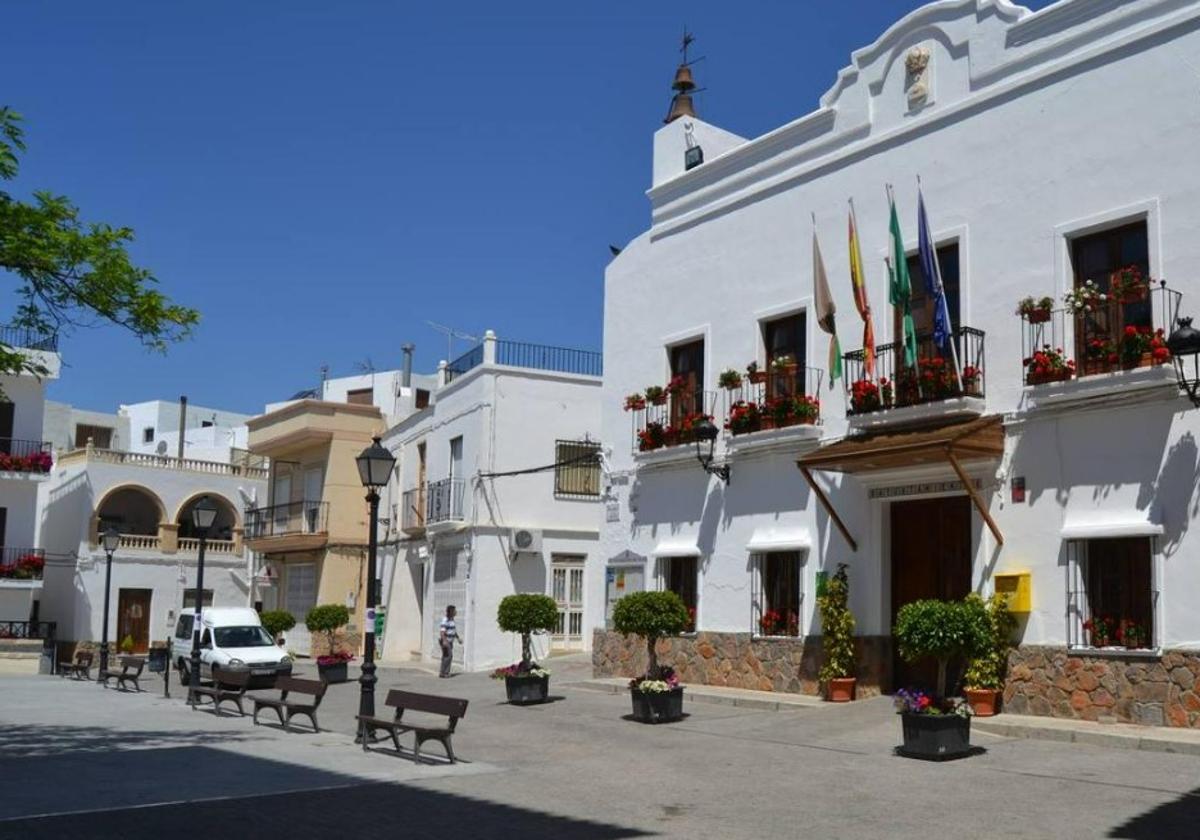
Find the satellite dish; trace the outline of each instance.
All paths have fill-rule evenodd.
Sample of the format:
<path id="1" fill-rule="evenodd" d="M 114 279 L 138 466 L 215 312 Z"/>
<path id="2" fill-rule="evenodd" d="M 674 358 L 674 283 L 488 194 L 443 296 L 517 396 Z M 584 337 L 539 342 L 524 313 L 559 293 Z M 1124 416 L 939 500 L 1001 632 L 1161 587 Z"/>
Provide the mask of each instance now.
<path id="1" fill-rule="evenodd" d="M 161 456 L 165 456 L 168 448 L 166 440 L 160 440 L 156 447 L 156 453 Z"/>

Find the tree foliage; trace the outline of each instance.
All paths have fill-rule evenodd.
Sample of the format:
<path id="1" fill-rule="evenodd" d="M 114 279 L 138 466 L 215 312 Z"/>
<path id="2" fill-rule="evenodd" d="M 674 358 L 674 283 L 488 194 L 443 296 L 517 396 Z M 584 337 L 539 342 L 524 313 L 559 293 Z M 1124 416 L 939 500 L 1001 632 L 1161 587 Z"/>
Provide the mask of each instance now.
<path id="1" fill-rule="evenodd" d="M 946 669 L 949 661 L 960 657 L 970 659 L 978 657 L 987 652 L 991 643 L 990 626 L 986 610 L 981 599 L 970 601 L 948 601 L 928 599 L 911 602 L 900 608 L 893 631 L 896 638 L 900 655 L 906 661 L 911 662 L 927 657 L 935 658 L 938 664 L 937 696 L 942 699 L 945 695 Z"/>
<path id="2" fill-rule="evenodd" d="M 984 602 L 977 594 L 968 595 L 968 601 L 979 601 L 985 612 L 990 643 L 984 653 L 970 660 L 963 678 L 967 687 L 985 689 L 999 689 L 1003 687 L 1009 651 L 1012 646 L 1012 637 L 1017 625 L 1016 617 L 1007 609 L 1007 595 L 995 593 Z"/>
<path id="3" fill-rule="evenodd" d="M 77 208 L 68 198 L 45 191 L 33 191 L 33 202 L 22 201 L 0 188 L 0 273 L 16 277 L 18 305 L 11 325 L 41 334 L 56 334 L 66 329 L 108 322 L 128 329 L 148 348 L 162 352 L 169 344 L 185 338 L 199 321 L 198 311 L 175 303 L 155 288 L 157 280 L 149 270 L 134 265 L 126 248 L 134 239 L 133 229 L 83 221 Z M 0 105 L 0 181 L 14 181 L 19 171 L 19 154 L 25 147 L 20 114 Z M 0 374 L 25 372 L 41 375 L 45 371 L 30 355 L 0 342 Z"/>
<path id="4" fill-rule="evenodd" d="M 689 615 L 684 603 L 677 593 L 669 591 L 645 591 L 628 594 L 615 602 L 613 612 L 613 626 L 618 632 L 641 636 L 646 640 L 648 649 L 648 666 L 646 675 L 648 679 L 657 679 L 659 671 L 657 661 L 656 643 L 660 637 L 678 634 L 689 625 Z"/>
<path id="5" fill-rule="evenodd" d="M 827 581 L 824 594 L 817 599 L 822 625 L 822 642 L 824 661 L 819 673 L 819 679 L 824 682 L 834 678 L 854 677 L 857 669 L 857 659 L 855 647 L 855 620 L 848 603 L 849 593 L 847 564 L 840 563 L 834 575 Z"/>
<path id="6" fill-rule="evenodd" d="M 543 594 L 521 593 L 504 597 L 499 604 L 497 618 L 500 629 L 521 635 L 522 643 L 522 663 L 528 663 L 532 660 L 531 634 L 538 631 L 553 631 L 557 626 L 559 615 L 558 607 L 553 598 Z"/>
<path id="7" fill-rule="evenodd" d="M 350 622 L 350 614 L 348 608 L 342 604 L 326 604 L 315 606 L 308 611 L 305 618 L 305 623 L 308 630 L 313 633 L 325 633 L 328 641 L 328 649 L 331 654 L 336 651 L 336 631 Z"/>
<path id="8" fill-rule="evenodd" d="M 274 638 L 280 634 L 292 629 L 296 623 L 295 617 L 289 612 L 285 610 L 272 610 L 261 613 L 260 619 L 264 628 Z"/>

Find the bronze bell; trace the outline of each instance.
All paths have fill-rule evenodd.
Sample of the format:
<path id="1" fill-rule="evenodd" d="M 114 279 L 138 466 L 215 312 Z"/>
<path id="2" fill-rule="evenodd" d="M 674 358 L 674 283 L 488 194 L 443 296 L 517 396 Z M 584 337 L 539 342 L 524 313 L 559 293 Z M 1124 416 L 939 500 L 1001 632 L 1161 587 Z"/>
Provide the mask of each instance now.
<path id="1" fill-rule="evenodd" d="M 681 117 L 688 116 L 695 117 L 696 115 L 693 105 L 692 97 L 688 94 L 684 93 L 678 93 L 672 99 L 670 109 L 664 123 L 669 123 Z"/>
<path id="2" fill-rule="evenodd" d="M 672 89 L 682 93 L 692 90 L 696 87 L 690 67 L 686 65 L 680 65 L 677 70 L 672 85 Z"/>

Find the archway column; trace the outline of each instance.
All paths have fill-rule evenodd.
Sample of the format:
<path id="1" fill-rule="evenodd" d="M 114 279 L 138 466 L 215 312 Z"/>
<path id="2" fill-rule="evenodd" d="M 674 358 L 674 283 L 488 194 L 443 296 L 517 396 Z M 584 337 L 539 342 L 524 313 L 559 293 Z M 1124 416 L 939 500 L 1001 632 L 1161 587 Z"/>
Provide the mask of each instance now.
<path id="1" fill-rule="evenodd" d="M 176 523 L 160 522 L 158 532 L 160 546 L 160 550 L 164 553 L 172 554 L 178 552 L 178 537 L 179 525 Z"/>

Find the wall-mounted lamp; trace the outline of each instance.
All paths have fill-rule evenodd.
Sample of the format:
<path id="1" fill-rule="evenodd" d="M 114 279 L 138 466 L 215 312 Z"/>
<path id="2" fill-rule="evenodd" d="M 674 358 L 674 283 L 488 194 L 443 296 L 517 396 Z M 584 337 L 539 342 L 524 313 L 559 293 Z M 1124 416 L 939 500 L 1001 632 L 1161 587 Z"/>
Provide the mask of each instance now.
<path id="1" fill-rule="evenodd" d="M 727 463 L 719 466 L 713 466 L 715 443 L 720 432 L 710 419 L 704 418 L 693 427 L 697 458 L 706 473 L 717 476 L 728 485 L 730 481 L 730 467 Z"/>

